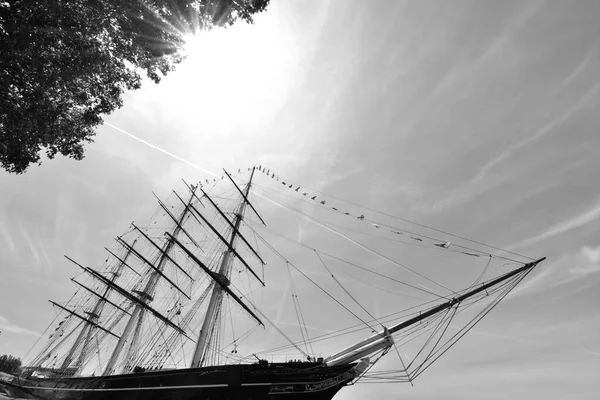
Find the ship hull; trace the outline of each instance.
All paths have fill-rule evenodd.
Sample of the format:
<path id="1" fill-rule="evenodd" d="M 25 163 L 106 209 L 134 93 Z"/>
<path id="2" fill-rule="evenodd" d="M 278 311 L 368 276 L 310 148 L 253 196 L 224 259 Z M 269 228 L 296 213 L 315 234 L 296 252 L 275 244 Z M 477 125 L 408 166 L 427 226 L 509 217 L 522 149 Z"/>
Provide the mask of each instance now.
<path id="1" fill-rule="evenodd" d="M 9 391 L 16 395 L 42 399 L 87 400 L 109 399 L 128 400 L 264 400 L 283 399 L 287 400 L 330 399 L 344 386 L 357 376 L 353 365 L 327 367 L 314 363 L 275 363 L 265 364 L 232 365 L 165 371 L 154 371 L 132 374 L 97 377 L 37 378 L 20 379 L 10 384 Z"/>

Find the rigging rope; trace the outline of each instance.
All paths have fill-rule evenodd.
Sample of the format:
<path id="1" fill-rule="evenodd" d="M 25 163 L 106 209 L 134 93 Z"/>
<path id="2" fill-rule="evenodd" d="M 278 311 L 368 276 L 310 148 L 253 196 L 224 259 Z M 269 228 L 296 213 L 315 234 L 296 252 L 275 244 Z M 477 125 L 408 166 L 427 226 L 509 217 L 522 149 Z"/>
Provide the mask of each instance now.
<path id="1" fill-rule="evenodd" d="M 393 345 L 396 352 L 404 370 L 406 372 L 406 376 L 411 385 L 411 386 L 415 387 L 414 386 L 410 377 L 408 374 L 408 370 L 401 356 L 397 346 L 395 342 L 394 341 Z"/>
<path id="2" fill-rule="evenodd" d="M 403 343 L 403 345 L 415 339 L 434 328 L 435 329 L 427 341 L 421 348 L 407 368 L 400 357 L 404 370 L 394 370 L 382 371 L 371 373 L 363 377 L 364 381 L 361 383 L 374 383 L 368 381 L 379 380 L 383 380 L 399 382 L 411 382 L 442 355 L 500 302 L 524 277 L 529 271 L 525 271 L 522 275 L 515 276 L 491 292 L 502 292 L 495 299 L 482 310 L 454 335 L 445 341 L 443 345 L 438 346 L 450 325 L 451 320 L 459 312 L 475 304 L 475 302 L 466 305 L 456 304 L 451 315 L 448 315 L 449 309 L 443 318 L 435 325 L 428 328 L 410 340 Z M 411 366 L 418 360 L 420 354 L 437 334 L 438 338 L 435 343 L 431 348 L 427 356 L 423 359 L 410 371 Z M 407 332 L 402 336 L 410 337 L 413 333 Z M 440 335 L 437 333 L 443 325 L 444 328 Z M 398 374 L 402 371 L 406 372 L 406 374 Z"/>
<path id="3" fill-rule="evenodd" d="M 322 264 L 331 276 L 333 279 L 344 291 L 354 302 L 374 320 L 378 322 L 383 328 L 383 325 L 365 308 L 361 305 L 341 283 L 334 275 L 319 255 L 317 251 L 315 249 L 315 253 L 321 262 Z M 377 332 L 374 328 L 367 324 L 367 326 L 369 326 L 373 332 Z"/>
<path id="4" fill-rule="evenodd" d="M 303 276 L 316 287 L 324 293 L 330 298 L 358 320 L 371 329 L 370 325 L 361 318 L 329 293 L 304 273 L 301 270 L 288 260 L 284 256 L 260 236 L 258 237 L 277 255 L 285 262 L 291 266 Z"/>
<path id="5" fill-rule="evenodd" d="M 325 223 L 304 213 L 301 211 L 278 201 L 265 196 L 264 198 L 281 207 L 290 211 L 295 212 L 304 218 L 315 223 L 320 226 L 351 242 L 361 248 L 369 252 L 418 276 L 438 286 L 443 288 L 453 294 L 457 294 L 455 292 L 444 285 L 435 281 L 412 269 L 406 266 L 359 242 L 330 227 Z"/>
<path id="6" fill-rule="evenodd" d="M 492 258 L 491 257 L 489 258 L 486 266 L 478 277 L 473 283 L 471 286 L 471 287 L 476 285 L 483 277 L 487 271 L 491 263 Z"/>
<path id="7" fill-rule="evenodd" d="M 440 349 L 436 351 L 437 356 L 434 358 L 416 374 L 412 377 L 415 379 L 455 344 L 484 317 L 504 299 L 504 297 L 510 293 L 514 288 L 531 270 L 524 272 L 522 275 L 511 278 L 510 281 L 515 281 L 511 285 L 507 285 L 506 289 L 474 318 L 470 323 L 466 325 L 447 341 Z"/>
<path id="8" fill-rule="evenodd" d="M 458 238 L 459 239 L 467 241 L 499 251 L 510 254 L 530 260 L 535 262 L 535 259 L 524 255 L 500 248 L 481 242 L 458 235 L 439 229 L 428 226 L 414 221 L 381 211 L 346 200 L 340 198 L 327 193 L 312 189 L 308 189 L 307 186 L 298 184 L 299 187 L 307 188 L 309 191 L 323 195 L 351 205 L 371 211 L 392 218 L 427 229 L 440 233 Z"/>
<path id="9" fill-rule="evenodd" d="M 258 226 L 262 229 L 267 231 L 277 236 L 292 242 L 302 247 L 312 250 L 317 251 L 322 254 L 358 268 L 400 284 L 431 295 L 441 299 L 448 300 L 448 298 L 437 294 L 428 290 L 407 283 L 388 276 L 371 270 L 346 260 L 342 259 L 324 251 L 309 246 L 296 240 L 272 230 L 269 228 L 249 221 L 254 225 Z M 253 231 L 263 243 L 269 243 L 253 229 Z M 422 300 L 422 299 L 406 295 L 404 296 Z"/>
<path id="10" fill-rule="evenodd" d="M 289 265 L 286 261 L 286 267 L 290 281 L 291 295 L 294 306 L 295 312 L 300 330 L 302 338 L 306 351 L 308 352 L 307 340 L 309 337 L 308 332 L 306 329 L 306 325 L 300 317 L 300 307 L 292 277 Z M 314 355 L 313 351 L 310 352 Z"/>

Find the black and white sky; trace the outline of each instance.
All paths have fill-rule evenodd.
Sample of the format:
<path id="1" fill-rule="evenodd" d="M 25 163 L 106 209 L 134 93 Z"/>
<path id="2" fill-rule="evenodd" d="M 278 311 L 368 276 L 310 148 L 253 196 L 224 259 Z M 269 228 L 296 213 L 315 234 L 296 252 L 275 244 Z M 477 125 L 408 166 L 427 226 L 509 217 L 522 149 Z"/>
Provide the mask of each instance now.
<path id="1" fill-rule="evenodd" d="M 458 354 L 441 360 L 415 385 L 358 386 L 341 392 L 336 399 L 383 398 L 446 399 L 591 399 L 600 396 L 600 223 L 600 30 L 598 1 L 364 1 L 356 0 L 304 1 L 278 0 L 250 26 L 239 25 L 201 37 L 190 57 L 157 86 L 147 81 L 141 90 L 126 94 L 124 108 L 107 118 L 81 162 L 58 158 L 17 177 L 0 171 L 0 352 L 23 356 L 54 315 L 46 299 L 66 299 L 72 290 L 68 279 L 76 271 L 61 257 L 65 252 L 85 261 L 103 260 L 103 249 L 134 220 L 147 218 L 156 207 L 151 192 L 166 194 L 184 178 L 191 182 L 210 178 L 223 167 L 232 170 L 262 164 L 311 187 L 357 203 L 532 256 L 548 256 L 548 260 L 518 288 L 496 313 L 453 350 Z M 289 228 L 301 236 L 302 225 Z"/>

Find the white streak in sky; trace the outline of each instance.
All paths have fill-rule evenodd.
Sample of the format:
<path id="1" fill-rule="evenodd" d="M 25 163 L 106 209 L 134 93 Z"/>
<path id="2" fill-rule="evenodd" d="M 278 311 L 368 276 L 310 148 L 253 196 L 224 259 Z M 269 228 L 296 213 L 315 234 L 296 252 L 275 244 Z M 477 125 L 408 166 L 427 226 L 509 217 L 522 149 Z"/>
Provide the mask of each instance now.
<path id="1" fill-rule="evenodd" d="M 506 28 L 487 45 L 487 49 L 477 59 L 469 60 L 458 60 L 438 82 L 433 92 L 434 96 L 442 92 L 456 88 L 459 84 L 464 88 L 466 84 L 476 82 L 474 78 L 478 73 L 486 72 L 486 64 L 491 64 L 506 65 L 502 62 L 498 64 L 498 59 L 502 59 L 506 57 L 506 47 L 516 40 L 515 38 L 523 28 L 529 26 L 531 19 L 535 18 L 538 13 L 540 8 L 545 5 L 543 1 L 537 1 L 535 2 L 528 2 L 524 8 L 517 13 L 514 18 L 506 21 Z"/>
<path id="2" fill-rule="evenodd" d="M 575 104 L 549 123 L 530 136 L 520 141 L 503 152 L 498 156 L 490 161 L 482 167 L 477 175 L 473 180 L 476 181 L 481 181 L 493 167 L 494 167 L 510 157 L 514 152 L 527 145 L 545 136 L 549 133 L 556 127 L 563 123 L 577 112 L 591 99 L 595 96 L 600 88 L 600 82 L 598 82 L 579 99 Z"/>
<path id="3" fill-rule="evenodd" d="M 154 149 L 175 159 L 191 166 L 206 173 L 215 177 L 221 177 L 221 175 L 217 174 L 202 167 L 185 159 L 167 151 L 136 136 L 124 130 L 109 123 L 104 122 L 104 124 L 132 138 L 144 144 L 149 147 Z"/>
<path id="4" fill-rule="evenodd" d="M 598 48 L 594 47 L 595 48 L 590 49 L 584 58 L 574 70 L 565 78 L 561 84 L 557 94 L 563 90 L 582 72 L 591 60 L 597 56 Z"/>
<path id="5" fill-rule="evenodd" d="M 39 333 L 16 325 L 11 322 L 6 318 L 0 315 L 0 331 L 4 331 L 19 334 L 23 334 L 30 335 L 38 337 L 41 336 Z"/>
<path id="6" fill-rule="evenodd" d="M 19 228 L 25 240 L 31 251 L 31 254 L 35 260 L 35 262 L 36 266 L 40 267 L 40 258 L 37 249 L 28 233 L 26 228 L 23 228 L 22 224 L 19 223 Z"/>
<path id="7" fill-rule="evenodd" d="M 512 291 L 510 297 L 512 299 L 524 295 L 531 295 L 558 288 L 560 286 L 571 285 L 572 287 L 561 290 L 559 296 L 555 295 L 545 301 L 559 302 L 560 299 L 572 296 L 589 288 L 597 285 L 599 281 L 597 276 L 600 272 L 600 246 L 594 247 L 584 246 L 574 253 L 565 255 L 557 260 L 551 262 L 543 267 L 532 279 L 528 279 Z M 580 281 L 576 286 L 571 284 L 575 281 Z"/>
<path id="8" fill-rule="evenodd" d="M 600 217 L 600 201 L 590 209 L 578 215 L 561 222 L 551 227 L 545 231 L 537 235 L 530 238 L 514 244 L 508 247 L 507 250 L 511 251 L 517 249 L 529 246 L 549 238 L 586 225 L 592 222 Z"/>
<path id="9" fill-rule="evenodd" d="M 14 241 L 12 239 L 9 233 L 5 228 L 6 224 L 2 223 L 1 225 L 0 223 L 0 234 L 4 239 L 10 249 L 11 253 L 14 253 L 15 247 Z"/>
<path id="10" fill-rule="evenodd" d="M 50 259 L 50 258 L 45 250 L 45 246 L 43 241 L 40 237 L 38 232 L 36 232 L 36 235 L 37 245 L 49 268 L 50 267 L 51 268 L 53 264 L 52 263 Z"/>
<path id="11" fill-rule="evenodd" d="M 498 185 L 505 183 L 510 177 L 492 180 L 484 180 L 490 170 L 511 157 L 515 151 L 533 142 L 542 138 L 553 130 L 557 126 L 563 123 L 581 109 L 600 89 L 600 82 L 598 82 L 588 91 L 570 108 L 562 114 L 530 136 L 510 147 L 481 167 L 477 175 L 462 185 L 462 190 L 458 190 L 452 195 L 446 197 L 432 206 L 433 211 L 439 211 L 456 205 L 465 201 L 471 200 L 474 196 L 480 195 Z M 573 80 L 581 73 L 598 54 L 598 48 L 595 47 L 590 50 L 574 70 L 561 82 L 559 86 L 548 98 L 553 98 L 557 96 L 570 85 Z"/>
<path id="12" fill-rule="evenodd" d="M 134 139 L 144 144 L 149 147 L 161 152 L 173 158 L 205 172 L 216 177 L 220 177 L 220 175 L 214 173 L 187 160 L 174 154 L 167 151 L 132 134 L 124 130 L 109 123 L 105 122 L 104 124 Z M 281 207 L 283 207 L 278 203 L 264 196 L 259 193 L 253 192 L 257 196 L 263 198 Z"/>

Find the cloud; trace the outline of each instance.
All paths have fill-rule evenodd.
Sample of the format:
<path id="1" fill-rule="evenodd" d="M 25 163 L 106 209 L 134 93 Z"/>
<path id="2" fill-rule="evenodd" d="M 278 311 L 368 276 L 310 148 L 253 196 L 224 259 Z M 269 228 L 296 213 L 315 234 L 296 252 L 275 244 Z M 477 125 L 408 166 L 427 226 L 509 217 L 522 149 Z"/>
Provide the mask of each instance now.
<path id="1" fill-rule="evenodd" d="M 517 243 L 515 243 L 507 247 L 507 250 L 511 251 L 517 249 L 529 246 L 549 238 L 586 225 L 600 217 L 600 202 L 598 202 L 590 209 L 580 214 L 559 223 L 549 228 L 543 232 L 537 235 Z"/>
<path id="2" fill-rule="evenodd" d="M 0 331 L 5 332 L 9 332 L 19 334 L 31 335 L 38 337 L 42 335 L 37 332 L 24 328 L 18 326 L 9 321 L 8 319 L 0 315 Z"/>
<path id="3" fill-rule="evenodd" d="M 600 82 L 598 82 L 590 89 L 571 107 L 547 124 L 533 134 L 515 144 L 504 151 L 499 155 L 484 165 L 476 176 L 472 181 L 480 181 L 487 175 L 490 170 L 510 157 L 519 149 L 533 142 L 542 138 L 554 130 L 553 129 L 563 123 L 576 113 L 591 99 L 597 94 L 600 87 Z"/>
<path id="4" fill-rule="evenodd" d="M 554 262 L 539 265 L 539 273 L 531 278 L 527 279 L 521 284 L 511 293 L 510 297 L 536 293 L 553 289 L 559 286 L 565 285 L 581 279 L 589 279 L 591 274 L 600 274 L 600 245 L 595 247 L 584 246 L 574 253 L 566 255 Z M 576 292 L 587 289 L 590 285 L 585 285 L 577 288 Z M 575 292 L 569 294 L 572 296 Z"/>
<path id="5" fill-rule="evenodd" d="M 600 247 L 595 248 L 591 248 L 587 246 L 583 248 L 583 252 L 586 257 L 591 261 L 597 264 L 600 260 Z"/>
<path id="6" fill-rule="evenodd" d="M 581 274 L 586 275 L 592 273 L 596 273 L 600 272 L 600 246 L 593 248 L 586 246 L 581 249 L 581 257 L 587 262 L 582 265 L 580 263 L 573 268 L 568 271 L 574 274 Z"/>
<path id="7" fill-rule="evenodd" d="M 473 86 L 477 84 L 477 79 L 473 78 L 479 75 L 489 73 L 492 69 L 499 66 L 507 69 L 509 58 L 507 58 L 507 54 L 511 47 L 515 47 L 514 42 L 523 29 L 530 26 L 530 21 L 537 16 L 540 8 L 544 6 L 544 1 L 537 1 L 533 2 L 528 2 L 527 6 L 517 12 L 514 17 L 506 21 L 504 30 L 497 35 L 487 44 L 486 49 L 481 55 L 473 59 L 459 58 L 441 78 L 435 87 L 433 92 L 434 96 L 447 91 L 464 89 L 468 86 Z M 514 55 L 510 59 L 515 59 Z"/>
<path id="8" fill-rule="evenodd" d="M 556 128 L 574 116 L 584 108 L 586 104 L 596 96 L 600 90 L 600 82 L 595 83 L 573 105 L 529 135 L 501 152 L 497 156 L 492 158 L 480 168 L 475 176 L 461 185 L 454 191 L 433 205 L 432 209 L 437 212 L 457 205 L 470 200 L 506 183 L 515 177 L 511 174 L 494 176 L 492 180 L 488 175 L 491 171 L 512 158 L 520 149 L 537 141 L 554 132 Z M 574 81 L 598 54 L 598 48 L 595 47 L 588 51 L 585 57 L 557 87 L 549 98 L 554 99 Z"/>
<path id="9" fill-rule="evenodd" d="M 38 267 L 40 266 L 40 258 L 37 251 L 36 246 L 30 236 L 26 228 L 25 229 L 20 221 L 19 224 L 19 228 L 22 235 L 25 240 L 25 241 L 28 246 L 35 261 L 35 266 Z"/>
<path id="10" fill-rule="evenodd" d="M 588 51 L 586 55 L 582 61 L 578 65 L 563 81 L 560 86 L 559 92 L 565 88 L 583 71 L 590 61 L 597 57 L 598 49 L 596 46 Z"/>
<path id="11" fill-rule="evenodd" d="M 15 244 L 11 237 L 11 236 L 8 231 L 5 227 L 6 225 L 4 221 L 3 220 L 1 224 L 0 222 L 0 235 L 4 240 L 11 253 L 14 253 L 15 249 Z"/>

